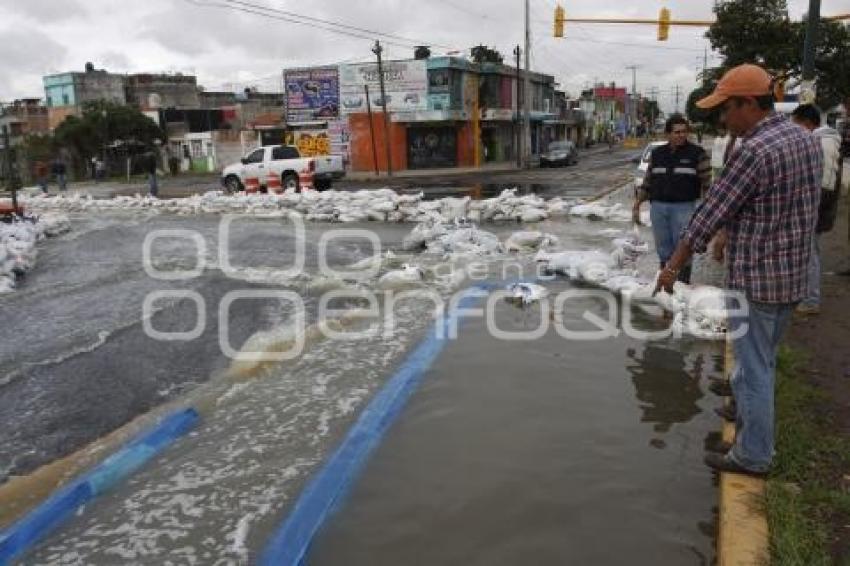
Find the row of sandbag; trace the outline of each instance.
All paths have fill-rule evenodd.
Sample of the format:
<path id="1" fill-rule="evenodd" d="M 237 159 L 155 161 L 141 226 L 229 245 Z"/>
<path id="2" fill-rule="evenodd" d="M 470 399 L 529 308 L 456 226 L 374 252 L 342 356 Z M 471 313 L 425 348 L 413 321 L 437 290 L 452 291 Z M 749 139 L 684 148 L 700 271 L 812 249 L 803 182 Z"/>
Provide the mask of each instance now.
<path id="1" fill-rule="evenodd" d="M 546 199 L 534 194 L 518 195 L 516 189 L 507 189 L 496 197 L 474 201 L 469 197 L 449 197 L 426 201 L 424 193 L 401 194 L 386 188 L 376 190 L 336 191 L 272 194 L 244 194 L 230 195 L 220 192 L 211 192 L 180 199 L 160 199 L 137 195 L 133 197 L 121 196 L 109 199 L 95 199 L 88 195 L 77 194 L 49 196 L 39 195 L 24 199 L 24 204 L 35 210 L 85 211 L 152 210 L 181 214 L 226 213 L 281 216 L 297 213 L 307 221 L 322 222 L 405 222 L 448 221 L 458 218 L 465 218 L 474 223 L 509 221 L 531 223 L 569 215 L 601 220 L 628 221 L 632 215 L 622 204 L 601 202 L 583 203 L 569 202 L 559 197 Z"/>
<path id="2" fill-rule="evenodd" d="M 70 223 L 67 216 L 59 214 L 46 214 L 39 216 L 18 217 L 9 222 L 0 222 L 0 293 L 8 293 L 14 291 L 17 280 L 27 272 L 34 268 L 37 256 L 37 243 L 41 240 L 61 234 L 70 230 Z"/>

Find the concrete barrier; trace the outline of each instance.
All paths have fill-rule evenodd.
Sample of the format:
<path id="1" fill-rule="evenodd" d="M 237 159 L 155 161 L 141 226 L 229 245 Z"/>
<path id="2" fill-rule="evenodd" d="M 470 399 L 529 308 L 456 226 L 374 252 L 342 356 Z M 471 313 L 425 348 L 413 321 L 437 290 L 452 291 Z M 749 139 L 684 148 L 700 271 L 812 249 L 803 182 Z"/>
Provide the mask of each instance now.
<path id="1" fill-rule="evenodd" d="M 765 492 L 765 480 L 735 473 L 721 473 L 719 496 L 719 525 L 717 547 L 717 562 L 719 566 L 749 566 L 769 563 L 769 534 L 767 521 L 763 508 L 763 500 Z M 730 379 L 735 363 L 732 342 L 727 340 L 725 358 L 726 378 Z M 734 441 L 735 425 L 724 421 L 722 432 L 723 440 L 730 443 Z"/>

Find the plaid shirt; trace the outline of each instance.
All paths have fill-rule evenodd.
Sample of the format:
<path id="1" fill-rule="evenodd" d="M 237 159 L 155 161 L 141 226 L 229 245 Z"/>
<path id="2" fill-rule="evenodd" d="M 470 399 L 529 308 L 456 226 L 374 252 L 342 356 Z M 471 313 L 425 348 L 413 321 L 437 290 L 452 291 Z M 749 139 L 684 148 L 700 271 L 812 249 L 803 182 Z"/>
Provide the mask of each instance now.
<path id="1" fill-rule="evenodd" d="M 682 237 L 694 252 L 704 252 L 709 241 L 720 228 L 726 228 L 728 233 L 728 266 L 727 285 L 732 289 L 743 291 L 750 300 L 768 303 L 795 303 L 807 295 L 807 270 L 819 203 L 822 151 L 817 140 L 802 128 L 793 124 L 784 115 L 770 114 L 742 139 L 742 144 L 731 154 L 729 162 L 696 210 Z"/>

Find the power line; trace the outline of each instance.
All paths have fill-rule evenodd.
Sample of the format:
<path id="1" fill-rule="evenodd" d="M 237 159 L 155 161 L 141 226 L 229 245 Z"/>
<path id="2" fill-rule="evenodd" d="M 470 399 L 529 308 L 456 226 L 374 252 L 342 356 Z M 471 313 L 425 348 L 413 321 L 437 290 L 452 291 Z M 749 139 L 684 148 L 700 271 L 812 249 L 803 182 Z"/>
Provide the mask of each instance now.
<path id="1" fill-rule="evenodd" d="M 394 44 L 403 47 L 409 47 L 419 45 L 430 45 L 446 49 L 455 49 L 454 47 L 401 36 L 395 34 L 382 32 L 327 19 L 319 18 L 285 10 L 263 6 L 255 3 L 238 0 L 223 0 L 224 4 L 220 2 L 203 2 L 188 0 L 195 4 L 222 7 L 290 22 L 302 25 L 307 25 L 335 33 L 346 35 L 360 39 L 367 39 L 371 41 L 377 36 L 398 40 L 406 44 Z M 385 43 L 391 43 L 385 39 Z"/>

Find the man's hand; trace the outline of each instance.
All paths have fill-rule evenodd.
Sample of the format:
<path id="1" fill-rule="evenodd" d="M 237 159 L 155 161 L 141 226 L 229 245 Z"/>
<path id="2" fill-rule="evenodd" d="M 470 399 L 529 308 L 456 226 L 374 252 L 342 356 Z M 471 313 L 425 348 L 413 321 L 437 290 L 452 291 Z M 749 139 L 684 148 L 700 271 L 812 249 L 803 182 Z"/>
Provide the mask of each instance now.
<path id="1" fill-rule="evenodd" d="M 655 289 L 652 295 L 653 297 L 662 290 L 666 291 L 669 294 L 673 294 L 673 288 L 678 276 L 678 272 L 665 267 L 659 273 Z"/>
<path id="2" fill-rule="evenodd" d="M 641 225 L 640 216 L 640 202 L 636 202 L 633 206 L 632 215 L 632 222 L 637 225 Z"/>
<path id="3" fill-rule="evenodd" d="M 711 244 L 712 257 L 719 262 L 723 262 L 725 255 L 725 249 L 728 241 L 728 237 L 725 229 L 721 229 L 716 235 Z"/>

